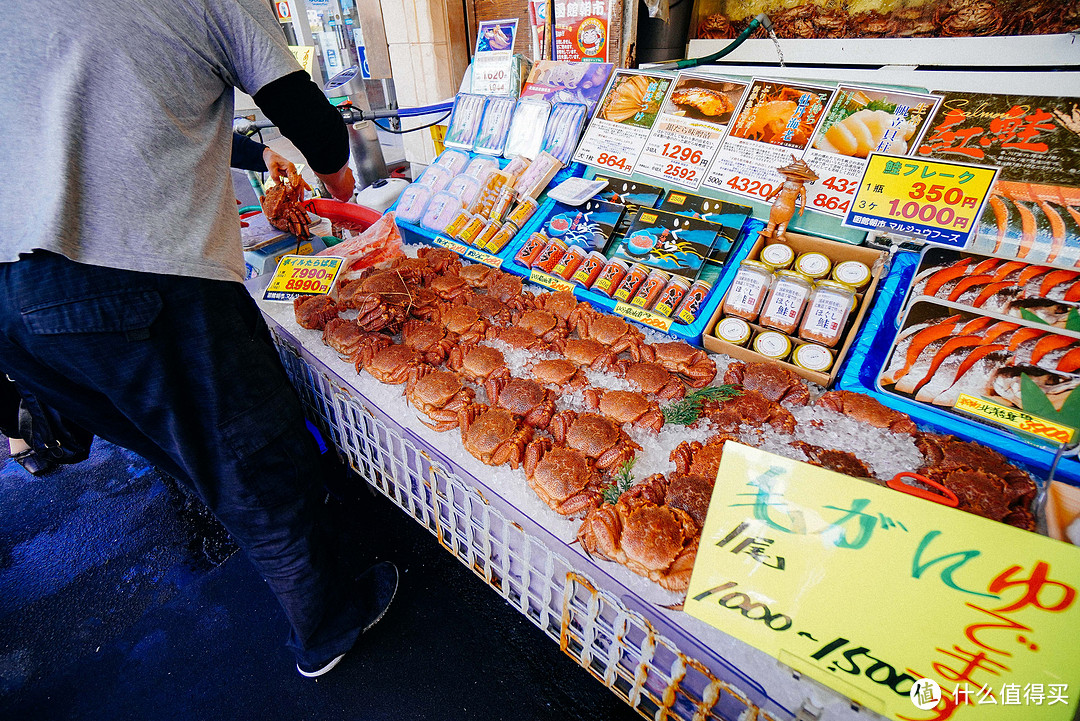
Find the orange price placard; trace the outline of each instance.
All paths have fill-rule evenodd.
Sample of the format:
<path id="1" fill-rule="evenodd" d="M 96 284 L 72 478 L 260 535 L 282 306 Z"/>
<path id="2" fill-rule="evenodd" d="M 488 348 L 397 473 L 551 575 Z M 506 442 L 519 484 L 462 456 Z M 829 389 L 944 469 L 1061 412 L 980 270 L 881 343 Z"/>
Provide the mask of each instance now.
<path id="1" fill-rule="evenodd" d="M 1026 433 L 1031 434 L 1056 444 L 1068 444 L 1075 434 L 1075 429 L 1030 414 L 1016 408 L 1005 406 L 983 399 L 964 394 L 960 394 L 954 406 L 956 409 Z"/>

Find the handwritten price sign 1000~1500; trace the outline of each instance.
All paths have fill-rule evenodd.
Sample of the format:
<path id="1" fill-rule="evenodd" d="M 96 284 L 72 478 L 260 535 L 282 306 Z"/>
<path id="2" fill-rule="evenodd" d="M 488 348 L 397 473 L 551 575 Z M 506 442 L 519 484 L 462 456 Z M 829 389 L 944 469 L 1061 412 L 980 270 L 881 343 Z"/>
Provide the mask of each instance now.
<path id="1" fill-rule="evenodd" d="M 846 225 L 864 230 L 875 229 L 916 236 L 925 242 L 960 248 L 966 246 L 975 230 L 998 169 L 993 167 L 934 161 L 872 153 L 868 159 L 867 166 L 844 221 Z"/>
<path id="2" fill-rule="evenodd" d="M 724 451 L 685 605 L 685 611 L 756 647 L 877 712 L 901 721 L 987 720 L 1062 721 L 1073 718 L 1080 692 L 1080 607 L 1075 586 L 1080 578 L 1080 548 L 927 501 L 729 441 Z"/>

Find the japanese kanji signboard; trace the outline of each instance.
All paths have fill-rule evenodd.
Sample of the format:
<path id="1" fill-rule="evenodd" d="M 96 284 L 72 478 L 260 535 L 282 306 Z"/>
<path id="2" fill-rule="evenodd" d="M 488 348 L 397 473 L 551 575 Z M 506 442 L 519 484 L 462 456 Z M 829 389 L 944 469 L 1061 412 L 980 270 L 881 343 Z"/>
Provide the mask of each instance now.
<path id="1" fill-rule="evenodd" d="M 844 221 L 845 225 L 865 230 L 877 229 L 917 237 L 926 242 L 960 248 L 968 244 L 997 173 L 997 168 L 957 163 L 941 162 L 872 153 Z"/>
<path id="2" fill-rule="evenodd" d="M 345 258 L 334 256 L 284 255 L 280 260 L 274 275 L 264 292 L 264 300 L 281 301 L 290 301 L 299 296 L 327 294 L 333 284 Z"/>
<path id="3" fill-rule="evenodd" d="M 1076 587 L 1080 574 L 1080 548 L 885 488 L 729 441 L 725 447 L 685 605 L 685 611 L 764 651 L 803 674 L 832 687 L 871 710 L 902 721 L 987 720 L 1063 721 L 1074 717 L 1080 692 L 1080 609 Z"/>

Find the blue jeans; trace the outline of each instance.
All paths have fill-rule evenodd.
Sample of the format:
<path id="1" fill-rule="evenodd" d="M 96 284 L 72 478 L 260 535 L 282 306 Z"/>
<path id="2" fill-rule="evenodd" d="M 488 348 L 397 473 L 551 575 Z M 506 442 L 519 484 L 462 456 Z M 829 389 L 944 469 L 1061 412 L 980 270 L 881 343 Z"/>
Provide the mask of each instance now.
<path id="1" fill-rule="evenodd" d="M 353 606 L 320 517 L 322 492 L 318 451 L 304 423 L 301 405 L 283 369 L 259 310 L 241 283 L 127 271 L 80 264 L 56 254 L 38 251 L 13 263 L 0 263 L 0 365 L 19 385 L 63 415 L 101 437 L 136 452 L 194 490 L 228 530 L 275 593 L 292 626 L 288 644 L 302 663 L 318 664 L 350 649 L 362 630 L 362 612 Z"/>

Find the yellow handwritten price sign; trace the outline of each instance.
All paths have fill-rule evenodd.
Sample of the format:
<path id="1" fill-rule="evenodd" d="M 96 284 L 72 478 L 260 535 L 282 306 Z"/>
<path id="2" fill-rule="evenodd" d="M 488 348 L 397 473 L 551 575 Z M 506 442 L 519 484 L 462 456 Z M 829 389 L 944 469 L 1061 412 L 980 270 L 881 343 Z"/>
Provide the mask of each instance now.
<path id="1" fill-rule="evenodd" d="M 917 236 L 926 242 L 958 248 L 966 246 L 976 229 L 978 221 L 998 171 L 997 167 L 979 166 L 962 163 L 933 161 L 908 157 L 871 153 L 857 191 L 842 224 L 865 230 L 882 230 L 900 234 Z"/>
<path id="2" fill-rule="evenodd" d="M 568 292 L 573 293 L 574 288 L 574 284 L 559 277 L 548 274 L 534 269 L 530 273 L 529 281 L 548 288 L 556 292 Z"/>
<path id="3" fill-rule="evenodd" d="M 449 249 L 470 260 L 487 265 L 494 268 L 500 268 L 503 262 L 503 260 L 497 256 L 484 252 L 454 240 L 440 236 L 435 239 L 434 243 L 442 247 Z"/>
<path id="4" fill-rule="evenodd" d="M 285 255 L 281 259 L 269 284 L 264 292 L 264 300 L 287 301 L 301 295 L 311 295 L 326 294 L 334 283 L 344 258 L 332 256 Z"/>
<path id="5" fill-rule="evenodd" d="M 965 394 L 960 394 L 954 406 L 958 410 L 977 416 L 1038 437 L 1057 444 L 1068 444 L 1075 433 L 1075 429 L 1035 416 L 1018 409 L 1001 405 Z"/>
<path id="6" fill-rule="evenodd" d="M 724 451 L 685 604 L 686 612 L 768 653 L 799 672 L 832 687 L 871 710 L 901 721 L 1063 721 L 1074 718 L 1080 696 L 1080 611 L 1076 587 L 1080 580 L 1080 548 L 925 500 L 729 441 Z"/>
<path id="7" fill-rule="evenodd" d="M 614 308 L 615 313 L 665 332 L 669 331 L 673 323 L 672 319 L 652 312 L 625 302 L 619 301 Z"/>

